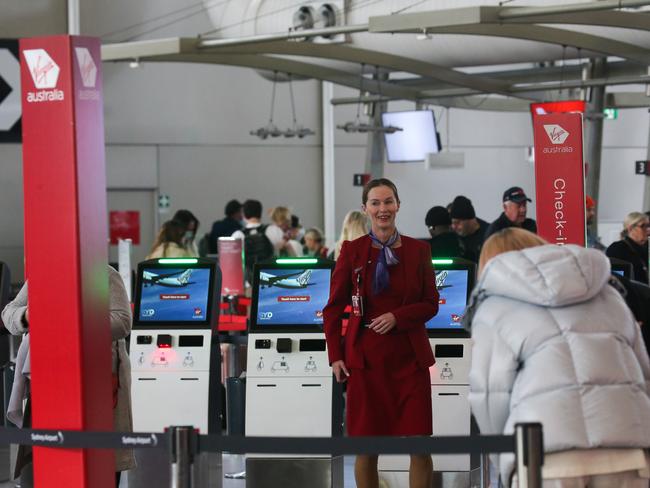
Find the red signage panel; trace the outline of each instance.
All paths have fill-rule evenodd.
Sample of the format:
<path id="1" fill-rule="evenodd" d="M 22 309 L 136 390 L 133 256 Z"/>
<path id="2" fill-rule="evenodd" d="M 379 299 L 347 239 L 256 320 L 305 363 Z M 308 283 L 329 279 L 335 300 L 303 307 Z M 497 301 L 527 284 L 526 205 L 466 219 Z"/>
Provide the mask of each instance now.
<path id="1" fill-rule="evenodd" d="M 562 114 L 535 115 L 533 123 L 535 150 L 536 202 L 538 234 L 551 243 L 562 245 L 569 244 L 586 245 L 585 201 L 585 181 L 583 157 L 583 126 L 582 115 L 578 113 Z"/>
<path id="2" fill-rule="evenodd" d="M 244 295 L 243 257 L 243 240 L 235 238 L 218 238 L 218 245 L 219 263 L 222 274 L 222 288 L 221 292 L 222 296 Z"/>
<path id="3" fill-rule="evenodd" d="M 110 211 L 109 216 L 110 244 L 113 245 L 117 245 L 119 239 L 131 239 L 133 245 L 140 245 L 140 211 Z"/>
<path id="4" fill-rule="evenodd" d="M 43 429 L 112 430 L 111 357 L 111 338 L 108 317 L 108 300 L 106 198 L 100 44 L 96 38 L 54 36 L 20 40 L 20 50 L 23 126 L 23 154 L 26 272 L 29 283 L 33 427 Z M 41 487 L 114 487 L 114 455 L 107 450 L 57 449 L 40 447 L 34 449 L 34 467 L 35 485 Z"/>

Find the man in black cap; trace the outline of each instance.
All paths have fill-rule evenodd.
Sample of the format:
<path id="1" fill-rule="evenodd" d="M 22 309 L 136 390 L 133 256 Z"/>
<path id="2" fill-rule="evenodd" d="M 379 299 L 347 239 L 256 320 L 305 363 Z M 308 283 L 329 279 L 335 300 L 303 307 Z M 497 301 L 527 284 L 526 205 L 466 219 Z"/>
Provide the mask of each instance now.
<path id="1" fill-rule="evenodd" d="M 476 213 L 471 201 L 464 196 L 458 195 L 450 205 L 449 210 L 451 221 L 451 226 L 453 230 L 459 237 L 462 252 L 461 257 L 477 263 L 478 261 L 485 234 L 489 224 L 485 221 L 476 217 Z"/>
<path id="2" fill-rule="evenodd" d="M 231 200 L 226 205 L 224 210 L 225 218 L 214 222 L 209 237 L 209 253 L 217 253 L 217 243 L 219 237 L 230 237 L 235 231 L 243 229 L 242 220 L 242 204 L 237 200 Z"/>
<path id="3" fill-rule="evenodd" d="M 431 236 L 430 242 L 432 257 L 436 258 L 455 257 L 461 257 L 461 252 L 460 243 L 456 234 L 450 230 L 451 222 L 448 210 L 441 206 L 435 206 L 428 211 L 425 218 L 425 223 Z"/>
<path id="4" fill-rule="evenodd" d="M 531 232 L 537 233 L 537 228 L 535 220 L 526 218 L 527 208 L 527 202 L 531 201 L 520 187 L 511 187 L 503 193 L 503 211 L 499 218 L 492 222 L 486 232 L 485 241 L 493 234 L 503 229 L 510 227 L 520 227 Z"/>

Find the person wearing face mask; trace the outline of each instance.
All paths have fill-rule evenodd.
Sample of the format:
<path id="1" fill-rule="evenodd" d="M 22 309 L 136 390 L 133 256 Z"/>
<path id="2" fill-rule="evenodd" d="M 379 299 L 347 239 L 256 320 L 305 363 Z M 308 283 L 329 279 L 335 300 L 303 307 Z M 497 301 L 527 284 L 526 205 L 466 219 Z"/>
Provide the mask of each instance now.
<path id="1" fill-rule="evenodd" d="M 625 217 L 624 224 L 624 229 L 621 234 L 621 240 L 614 242 L 607 248 L 606 252 L 607 256 L 620 259 L 631 263 L 633 267 L 634 279 L 648 285 L 648 234 L 650 230 L 650 219 L 647 215 L 640 212 L 632 212 Z"/>
<path id="2" fill-rule="evenodd" d="M 184 225 L 185 229 L 182 240 L 182 246 L 187 251 L 190 256 L 195 257 L 199 256 L 198 249 L 195 241 L 195 237 L 197 234 L 199 226 L 199 222 L 192 212 L 185 209 L 181 209 L 176 212 L 171 220 L 176 220 Z"/>
<path id="3" fill-rule="evenodd" d="M 185 225 L 175 220 L 171 220 L 163 223 L 149 253 L 146 257 L 147 260 L 151 259 L 162 258 L 191 257 L 195 256 L 184 247 L 183 238 L 185 231 Z"/>
<path id="4" fill-rule="evenodd" d="M 520 227 L 533 233 L 537 233 L 537 226 L 535 220 L 526 217 L 527 211 L 527 202 L 531 202 L 531 199 L 527 197 L 522 188 L 518 187 L 511 187 L 503 193 L 503 211 L 499 218 L 490 224 L 485 233 L 484 240 L 486 240 L 493 234 L 503 229 L 511 227 Z"/>
<path id="5" fill-rule="evenodd" d="M 329 360 L 337 382 L 347 382 L 346 421 L 348 436 L 427 436 L 432 435 L 432 404 L 429 368 L 435 361 L 424 324 L 438 312 L 438 297 L 429 244 L 400 234 L 395 226 L 400 204 L 397 187 L 389 180 L 383 178 L 370 181 L 363 190 L 362 207 L 371 222 L 371 232 L 352 241 L 344 241 L 331 281 L 330 297 L 323 314 Z M 356 486 L 360 488 L 378 488 L 377 455 L 358 455 L 355 464 Z M 432 463 L 430 455 L 411 455 L 409 482 L 411 488 L 430 488 L 432 480 Z M 342 320 L 345 308 L 351 303 L 352 307 L 344 343 L 342 339 Z"/>

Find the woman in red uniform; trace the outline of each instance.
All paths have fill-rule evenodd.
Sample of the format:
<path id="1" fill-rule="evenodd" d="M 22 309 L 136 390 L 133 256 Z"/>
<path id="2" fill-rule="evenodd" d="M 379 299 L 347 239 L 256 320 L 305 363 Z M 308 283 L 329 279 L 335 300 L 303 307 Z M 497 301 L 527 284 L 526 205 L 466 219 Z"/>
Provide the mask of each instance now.
<path id="1" fill-rule="evenodd" d="M 362 199 L 363 209 L 371 220 L 371 233 L 355 240 L 344 243 L 333 274 L 329 302 L 324 310 L 324 326 L 331 366 L 338 382 L 347 381 L 347 431 L 350 436 L 423 436 L 432 434 L 432 410 L 429 368 L 435 362 L 425 329 L 425 322 L 437 313 L 438 297 L 428 244 L 399 234 L 395 222 L 400 205 L 397 189 L 391 181 L 383 178 L 370 181 L 364 188 Z M 354 463 L 357 488 L 378 488 L 377 455 L 359 455 Z M 431 457 L 427 455 L 411 455 L 410 488 L 430 488 L 432 475 Z M 343 311 L 349 303 L 353 307 L 344 341 L 341 334 Z"/>

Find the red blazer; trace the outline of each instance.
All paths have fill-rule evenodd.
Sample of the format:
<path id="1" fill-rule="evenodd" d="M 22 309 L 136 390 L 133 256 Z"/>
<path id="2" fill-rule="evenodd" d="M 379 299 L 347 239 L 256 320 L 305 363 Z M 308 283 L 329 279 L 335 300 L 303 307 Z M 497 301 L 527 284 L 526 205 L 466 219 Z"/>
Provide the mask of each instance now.
<path id="1" fill-rule="evenodd" d="M 371 238 L 367 235 L 352 241 L 344 242 L 332 276 L 329 301 L 323 311 L 326 338 L 330 363 L 344 359 L 347 367 L 364 368 L 363 357 L 355 346 L 363 320 L 351 313 L 344 342 L 342 338 L 342 317 L 345 307 L 351 303 L 351 296 L 356 290 L 357 277 L 360 272 L 362 283 L 368 283 L 372 279 L 370 263 Z M 430 244 L 405 236 L 401 236 L 403 250 L 400 266 L 404 267 L 407 285 L 404 290 L 402 306 L 392 311 L 397 320 L 396 329 L 408 334 L 418 365 L 423 368 L 431 367 L 435 362 L 424 324 L 437 313 L 439 296 L 435 284 L 435 274 L 431 263 Z"/>

